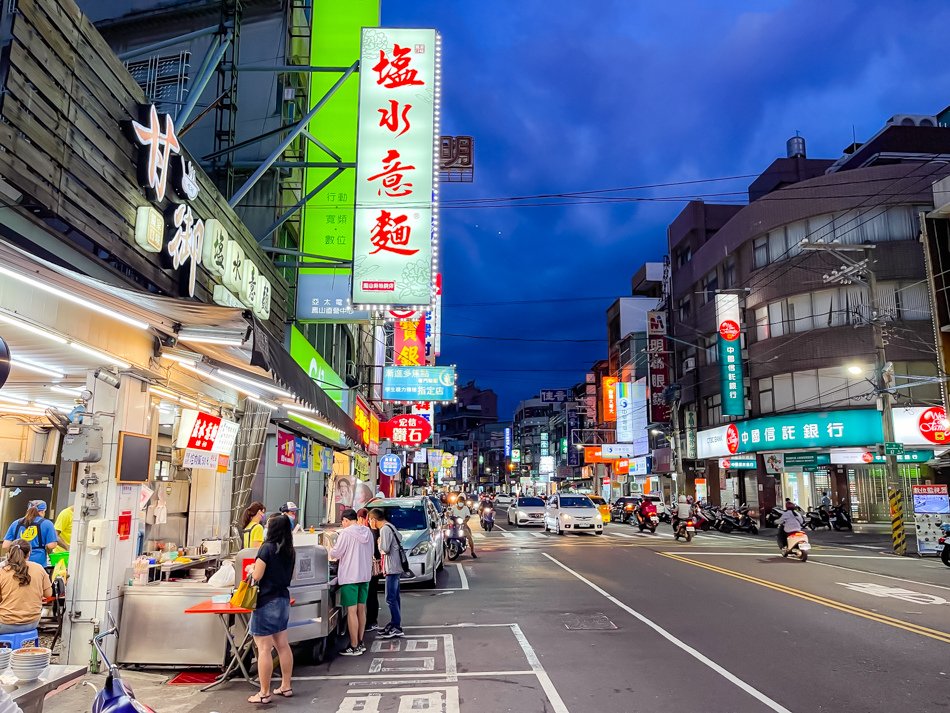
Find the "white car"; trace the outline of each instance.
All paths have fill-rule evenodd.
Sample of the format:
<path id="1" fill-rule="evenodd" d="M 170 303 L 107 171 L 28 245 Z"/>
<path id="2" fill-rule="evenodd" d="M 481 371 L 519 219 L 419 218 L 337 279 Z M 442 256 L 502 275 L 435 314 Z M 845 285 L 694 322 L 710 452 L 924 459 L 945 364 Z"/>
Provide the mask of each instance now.
<path id="1" fill-rule="evenodd" d="M 507 512 L 507 516 L 508 524 L 520 527 L 524 525 L 543 525 L 545 506 L 544 500 L 538 497 L 519 497 L 516 501 L 512 502 Z"/>
<path id="2" fill-rule="evenodd" d="M 602 535 L 604 526 L 602 515 L 594 503 L 586 495 L 572 494 L 555 494 L 549 498 L 545 509 L 544 522 L 545 530 L 562 535 L 569 531 L 578 532 L 586 531 L 598 535 Z"/>
<path id="3" fill-rule="evenodd" d="M 424 583 L 429 587 L 435 587 L 437 583 L 437 571 L 444 567 L 444 536 L 441 524 L 441 517 L 428 497 L 411 497 L 409 498 L 375 499 L 365 506 L 371 510 L 377 507 L 385 512 L 387 521 L 397 529 L 402 537 L 402 543 L 407 554 L 412 575 L 403 574 L 403 583 Z"/>
<path id="4" fill-rule="evenodd" d="M 510 507 L 514 500 L 512 496 L 504 494 L 498 494 L 495 499 L 495 506 L 496 510 L 505 510 Z"/>

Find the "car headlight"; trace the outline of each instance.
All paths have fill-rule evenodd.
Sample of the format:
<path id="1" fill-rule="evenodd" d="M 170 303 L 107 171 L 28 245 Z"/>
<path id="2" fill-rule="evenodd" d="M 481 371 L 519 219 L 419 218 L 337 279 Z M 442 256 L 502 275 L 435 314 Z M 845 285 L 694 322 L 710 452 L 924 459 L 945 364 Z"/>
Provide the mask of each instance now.
<path id="1" fill-rule="evenodd" d="M 410 552 L 410 556 L 417 556 L 425 554 L 429 551 L 431 545 L 430 541 L 423 541 L 414 547 Z"/>
<path id="2" fill-rule="evenodd" d="M 568 521 L 572 519 L 572 516 L 568 514 L 564 513 L 562 513 L 561 516 L 564 520 L 568 520 Z"/>
<path id="3" fill-rule="evenodd" d="M 519 510 L 516 515 L 520 518 L 526 518 L 528 514 L 523 511 Z"/>

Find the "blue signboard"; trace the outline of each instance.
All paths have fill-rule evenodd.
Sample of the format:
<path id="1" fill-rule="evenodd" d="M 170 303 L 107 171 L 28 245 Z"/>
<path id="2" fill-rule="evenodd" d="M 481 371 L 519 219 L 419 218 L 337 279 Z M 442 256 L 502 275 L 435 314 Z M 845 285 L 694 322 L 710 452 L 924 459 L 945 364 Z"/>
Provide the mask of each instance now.
<path id="1" fill-rule="evenodd" d="M 396 454 L 391 453 L 383 456 L 379 461 L 379 469 L 382 474 L 391 477 L 397 476 L 402 467 L 402 459 Z"/>
<path id="2" fill-rule="evenodd" d="M 456 373 L 454 366 L 416 366 L 412 367 L 386 366 L 383 371 L 383 380 L 382 399 L 387 401 L 418 402 L 422 401 L 435 402 L 452 402 L 455 398 Z"/>
<path id="3" fill-rule="evenodd" d="M 330 273 L 301 273 L 298 278 L 296 318 L 302 322 L 369 322 L 372 316 L 369 311 L 353 308 L 350 298 L 352 277 L 350 273 L 338 274 Z"/>
<path id="4" fill-rule="evenodd" d="M 298 436 L 294 439 L 295 453 L 295 467 L 303 469 L 309 469 L 310 457 L 310 441 Z"/>
<path id="5" fill-rule="evenodd" d="M 504 430 L 504 454 L 506 458 L 511 456 L 512 444 L 512 431 L 510 427 L 506 427 Z"/>

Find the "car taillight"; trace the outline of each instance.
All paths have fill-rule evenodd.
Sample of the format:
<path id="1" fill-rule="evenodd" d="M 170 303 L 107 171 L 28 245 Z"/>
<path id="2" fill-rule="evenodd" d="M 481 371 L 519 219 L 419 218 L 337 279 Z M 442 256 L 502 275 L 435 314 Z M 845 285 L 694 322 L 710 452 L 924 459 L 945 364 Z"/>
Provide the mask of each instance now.
<path id="1" fill-rule="evenodd" d="M 633 505 L 628 504 L 627 506 L 626 504 L 626 509 L 631 510 L 633 509 Z"/>

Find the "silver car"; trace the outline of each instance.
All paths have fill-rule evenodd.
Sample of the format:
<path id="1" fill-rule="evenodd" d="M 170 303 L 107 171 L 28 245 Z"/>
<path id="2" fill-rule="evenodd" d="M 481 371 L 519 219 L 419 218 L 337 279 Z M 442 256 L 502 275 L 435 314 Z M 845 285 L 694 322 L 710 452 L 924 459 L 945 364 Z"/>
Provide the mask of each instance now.
<path id="1" fill-rule="evenodd" d="M 374 499 L 365 506 L 370 510 L 378 508 L 384 511 L 388 522 L 394 526 L 402 537 L 402 543 L 408 557 L 412 574 L 403 574 L 403 583 L 424 583 L 429 587 L 435 587 L 437 583 L 437 572 L 444 567 L 443 535 L 440 517 L 429 497 L 415 497 L 384 499 Z"/>
<path id="2" fill-rule="evenodd" d="M 544 500 L 538 497 L 531 497 L 525 496 L 513 501 L 507 512 L 507 516 L 508 524 L 520 527 L 524 525 L 532 525 L 543 526 L 545 505 Z"/>

